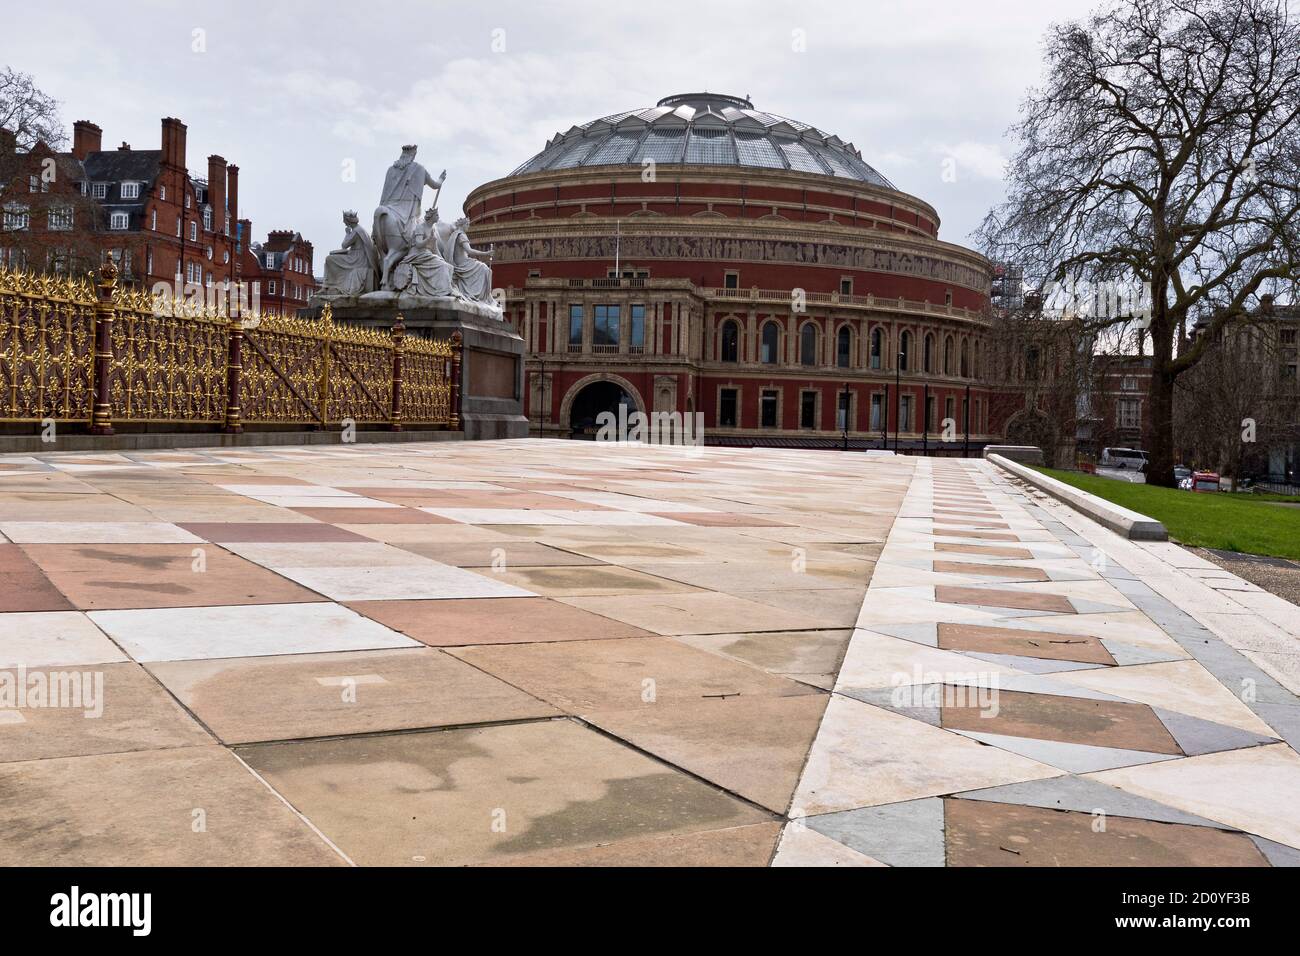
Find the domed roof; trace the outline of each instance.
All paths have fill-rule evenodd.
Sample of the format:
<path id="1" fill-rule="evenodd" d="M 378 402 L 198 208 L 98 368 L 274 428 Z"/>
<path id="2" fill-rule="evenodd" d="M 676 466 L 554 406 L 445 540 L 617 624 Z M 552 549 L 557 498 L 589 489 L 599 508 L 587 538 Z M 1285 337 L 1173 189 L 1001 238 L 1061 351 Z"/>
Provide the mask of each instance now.
<path id="1" fill-rule="evenodd" d="M 789 170 L 853 180 L 891 189 L 895 186 L 863 160 L 853 145 L 804 123 L 754 109 L 749 99 L 706 92 L 665 97 L 654 107 L 621 112 L 573 128 L 552 138 L 544 150 L 516 169 L 511 175 L 553 170 L 610 165 L 642 165 L 646 159 L 658 164 L 721 165 Z"/>

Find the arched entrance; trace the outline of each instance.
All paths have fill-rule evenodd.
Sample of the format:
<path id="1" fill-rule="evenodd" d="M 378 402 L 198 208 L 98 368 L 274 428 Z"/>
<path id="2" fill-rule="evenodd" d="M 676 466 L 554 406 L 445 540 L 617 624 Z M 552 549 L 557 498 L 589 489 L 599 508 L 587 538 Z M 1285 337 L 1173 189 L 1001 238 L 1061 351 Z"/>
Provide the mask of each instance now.
<path id="1" fill-rule="evenodd" d="M 598 374 L 585 377 L 574 384 L 564 398 L 561 408 L 561 420 L 568 423 L 571 436 L 575 438 L 594 439 L 598 428 L 598 419 L 602 412 L 612 413 L 617 421 L 620 417 L 620 405 L 626 408 L 621 417 L 625 421 L 633 412 L 645 410 L 641 397 L 632 384 L 618 375 Z"/>

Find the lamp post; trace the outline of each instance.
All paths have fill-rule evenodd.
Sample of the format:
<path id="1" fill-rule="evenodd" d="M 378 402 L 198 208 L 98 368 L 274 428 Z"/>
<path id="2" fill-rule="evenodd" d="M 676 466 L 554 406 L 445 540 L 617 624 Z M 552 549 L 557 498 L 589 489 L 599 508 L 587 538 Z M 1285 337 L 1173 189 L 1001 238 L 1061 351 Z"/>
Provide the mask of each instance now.
<path id="1" fill-rule="evenodd" d="M 900 350 L 896 360 L 895 411 L 895 435 L 894 450 L 896 454 L 899 450 L 899 439 L 901 428 L 901 368 L 905 353 Z"/>
<path id="2" fill-rule="evenodd" d="M 849 418 L 851 403 L 851 396 L 849 383 L 847 381 L 844 386 L 842 409 L 843 419 L 843 450 L 848 452 L 849 428 Z"/>

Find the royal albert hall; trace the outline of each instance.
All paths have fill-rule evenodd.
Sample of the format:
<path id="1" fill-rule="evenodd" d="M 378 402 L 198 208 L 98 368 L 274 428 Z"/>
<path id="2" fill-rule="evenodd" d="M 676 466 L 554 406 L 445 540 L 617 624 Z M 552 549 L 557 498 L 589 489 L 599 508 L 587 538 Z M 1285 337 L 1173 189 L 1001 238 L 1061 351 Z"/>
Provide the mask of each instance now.
<path id="1" fill-rule="evenodd" d="M 653 107 L 625 111 L 570 128 L 509 175 L 476 188 L 464 203 L 475 244 L 495 246 L 494 284 L 505 290 L 507 316 L 526 343 L 525 409 L 534 435 L 592 435 L 600 411 L 701 413 L 708 443 L 828 446 L 842 442 L 846 423 L 851 445 L 975 453 L 989 436 L 989 394 L 980 381 L 981 360 L 988 347 L 987 311 L 992 275 L 990 262 L 971 250 L 939 240 L 939 215 L 927 202 L 898 190 L 837 135 L 754 108 L 746 98 L 705 93 L 669 96 Z"/>

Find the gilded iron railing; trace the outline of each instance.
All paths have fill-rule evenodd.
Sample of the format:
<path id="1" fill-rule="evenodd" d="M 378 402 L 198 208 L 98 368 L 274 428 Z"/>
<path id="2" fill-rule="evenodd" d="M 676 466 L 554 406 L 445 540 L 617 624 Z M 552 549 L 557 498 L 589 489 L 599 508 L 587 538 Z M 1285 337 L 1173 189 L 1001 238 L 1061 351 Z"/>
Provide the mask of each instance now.
<path id="1" fill-rule="evenodd" d="M 329 306 L 318 320 L 246 313 L 232 317 L 222 309 L 120 289 L 111 262 L 90 278 L 61 278 L 0 270 L 0 422 L 85 421 L 93 433 L 112 434 L 114 423 L 206 425 L 237 433 L 247 424 L 324 428 L 348 422 L 399 429 L 405 424 L 459 428 L 460 334 L 444 341 L 408 337 L 400 315 L 389 333 L 334 323 Z"/>

